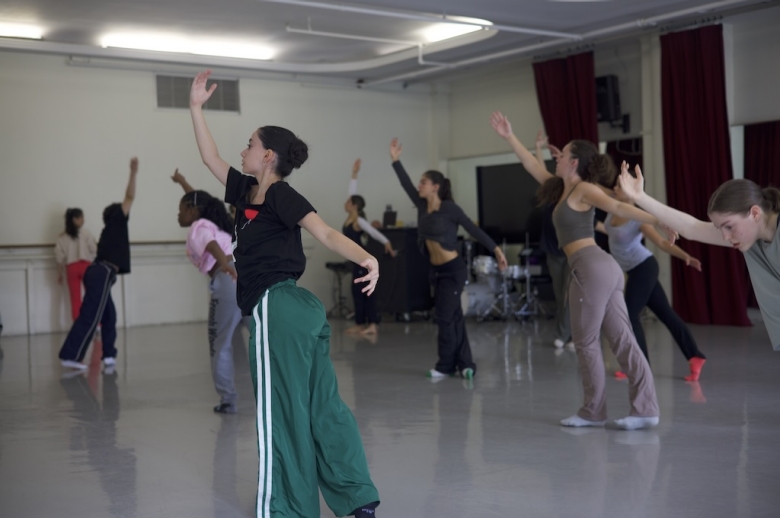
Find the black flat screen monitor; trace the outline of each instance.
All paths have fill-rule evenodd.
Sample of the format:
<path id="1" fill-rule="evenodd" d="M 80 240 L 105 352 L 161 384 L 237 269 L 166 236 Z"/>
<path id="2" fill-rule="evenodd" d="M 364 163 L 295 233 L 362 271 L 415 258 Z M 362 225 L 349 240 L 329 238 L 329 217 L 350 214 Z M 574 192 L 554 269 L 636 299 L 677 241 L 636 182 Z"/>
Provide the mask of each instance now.
<path id="1" fill-rule="evenodd" d="M 525 235 L 528 230 L 528 220 L 537 204 L 536 195 L 539 184 L 520 163 L 477 167 L 478 214 L 480 227 L 499 244 L 505 240 L 510 244 L 525 244 Z M 555 167 L 554 162 L 551 160 L 546 163 L 548 170 Z"/>

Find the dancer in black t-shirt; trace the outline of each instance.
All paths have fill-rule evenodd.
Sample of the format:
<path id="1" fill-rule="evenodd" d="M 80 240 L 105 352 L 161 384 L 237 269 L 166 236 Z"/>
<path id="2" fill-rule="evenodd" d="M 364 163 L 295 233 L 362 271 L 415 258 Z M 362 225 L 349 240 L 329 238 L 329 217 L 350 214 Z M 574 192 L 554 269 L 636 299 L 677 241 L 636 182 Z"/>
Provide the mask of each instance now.
<path id="1" fill-rule="evenodd" d="M 138 158 L 132 158 L 130 162 L 130 175 L 123 202 L 110 204 L 104 209 L 103 218 L 105 225 L 98 242 L 96 259 L 86 270 L 83 281 L 85 289 L 85 293 L 80 313 L 73 325 L 59 353 L 62 366 L 67 368 L 82 369 L 88 368 L 82 362 L 98 324 L 100 323 L 103 349 L 103 364 L 108 369 L 114 368 L 117 351 L 114 345 L 116 338 L 116 312 L 111 295 L 111 289 L 118 275 L 130 273 L 130 250 L 128 228 L 129 212 L 135 197 Z"/>
<path id="2" fill-rule="evenodd" d="M 324 223 L 310 203 L 283 179 L 308 159 L 308 147 L 289 130 L 274 126 L 264 126 L 253 132 L 247 148 L 241 153 L 243 174 L 229 166 L 220 156 L 203 115 L 202 108 L 217 86 L 206 87 L 209 71 L 197 75 L 192 85 L 190 107 L 197 144 L 204 163 L 226 187 L 225 201 L 237 206 L 234 239 L 234 258 L 238 276 L 237 301 L 244 314 L 252 316 L 250 343 L 250 362 L 257 403 L 259 478 L 257 498 L 257 516 L 319 516 L 319 488 L 328 505 L 337 516 L 354 515 L 358 518 L 373 517 L 379 498 L 370 476 L 357 425 L 351 412 L 339 397 L 334 369 L 329 356 L 330 328 L 321 302 L 307 290 L 297 287 L 295 282 L 303 273 L 306 263 L 301 240 L 301 228 L 305 229 L 325 246 L 366 269 L 368 274 L 354 282 L 367 282 L 363 292 L 372 294 L 379 274 L 377 260 L 345 236 Z"/>

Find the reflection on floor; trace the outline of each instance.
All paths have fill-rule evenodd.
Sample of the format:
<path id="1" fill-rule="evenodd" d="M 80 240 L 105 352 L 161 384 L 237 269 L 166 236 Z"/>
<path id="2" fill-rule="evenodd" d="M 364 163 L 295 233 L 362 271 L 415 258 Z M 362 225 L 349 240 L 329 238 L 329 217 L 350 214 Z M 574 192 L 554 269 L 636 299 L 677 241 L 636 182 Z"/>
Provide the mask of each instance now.
<path id="1" fill-rule="evenodd" d="M 692 327 L 700 347 L 709 356 L 700 383 L 685 383 L 686 365 L 667 332 L 657 324 L 648 324 L 648 340 L 662 414 L 660 426 L 652 431 L 624 432 L 611 429 L 565 430 L 556 423 L 576 410 L 581 398 L 575 353 L 552 348 L 550 323 L 468 323 L 479 372 L 472 382 L 452 378 L 433 383 L 422 375 L 435 361 L 435 327 L 428 322 L 386 323 L 375 340 L 344 336 L 340 331 L 349 323 L 335 320 L 332 353 L 343 399 L 357 415 L 374 479 L 383 500 L 378 517 L 668 517 L 780 517 L 780 500 L 775 484 L 779 462 L 780 414 L 780 355 L 773 353 L 762 325 L 750 329 Z M 0 338 L 0 515 L 7 517 L 252 517 L 258 472 L 253 400 L 246 360 L 246 331 L 234 340 L 241 396 L 238 415 L 215 415 L 211 409 L 218 402 L 210 378 L 205 323 L 120 330 L 118 364 L 115 374 L 100 373 L 99 357 L 92 354 L 89 372 L 64 378 L 56 357 L 63 335 Z M 628 412 L 626 384 L 608 377 L 609 417 L 620 418 Z M 605 354 L 606 369 L 615 371 L 614 358 Z M 321 516 L 333 516 L 323 504 Z"/>

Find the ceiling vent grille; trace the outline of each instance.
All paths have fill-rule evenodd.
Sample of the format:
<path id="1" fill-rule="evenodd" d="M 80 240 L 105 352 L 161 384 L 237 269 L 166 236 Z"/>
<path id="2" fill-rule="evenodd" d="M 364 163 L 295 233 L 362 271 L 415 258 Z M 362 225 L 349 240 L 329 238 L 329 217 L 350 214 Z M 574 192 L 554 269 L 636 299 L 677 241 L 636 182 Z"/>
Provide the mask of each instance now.
<path id="1" fill-rule="evenodd" d="M 174 108 L 189 109 L 189 98 L 193 77 L 156 75 L 157 103 L 158 108 Z M 209 79 L 207 83 L 207 89 L 213 84 L 218 84 L 217 88 L 207 103 L 202 107 L 207 110 L 235 112 L 240 112 L 238 80 L 214 79 Z"/>

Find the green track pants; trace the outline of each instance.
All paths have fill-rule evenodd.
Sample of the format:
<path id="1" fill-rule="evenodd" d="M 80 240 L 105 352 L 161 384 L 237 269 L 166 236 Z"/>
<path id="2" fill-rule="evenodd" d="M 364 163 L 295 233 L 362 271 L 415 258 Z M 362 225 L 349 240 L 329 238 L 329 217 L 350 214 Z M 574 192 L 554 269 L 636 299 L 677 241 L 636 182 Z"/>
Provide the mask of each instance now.
<path id="1" fill-rule="evenodd" d="M 378 493 L 371 480 L 363 447 L 355 419 L 339 395 L 334 369 L 329 356 L 330 328 L 321 302 L 310 292 L 297 286 L 292 279 L 274 285 L 265 292 L 254 309 L 250 337 L 250 363 L 257 406 L 257 423 L 259 466 L 257 518 L 278 518 L 285 517 L 316 518 L 320 517 L 318 486 L 331 510 L 338 516 L 344 516 L 361 506 L 379 500 Z"/>

